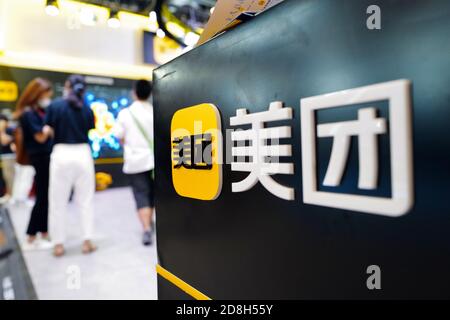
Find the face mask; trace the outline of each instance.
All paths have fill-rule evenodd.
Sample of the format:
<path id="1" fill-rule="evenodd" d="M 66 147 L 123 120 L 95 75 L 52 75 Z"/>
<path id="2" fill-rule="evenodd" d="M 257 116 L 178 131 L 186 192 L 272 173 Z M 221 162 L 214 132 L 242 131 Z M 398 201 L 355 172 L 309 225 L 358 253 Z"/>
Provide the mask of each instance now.
<path id="1" fill-rule="evenodd" d="M 70 90 L 65 88 L 63 90 L 63 97 L 66 98 L 70 95 Z"/>
<path id="2" fill-rule="evenodd" d="M 49 98 L 43 98 L 45 99 L 41 99 L 38 101 L 38 105 L 42 108 L 44 109 L 48 107 L 51 103 L 51 99 Z"/>

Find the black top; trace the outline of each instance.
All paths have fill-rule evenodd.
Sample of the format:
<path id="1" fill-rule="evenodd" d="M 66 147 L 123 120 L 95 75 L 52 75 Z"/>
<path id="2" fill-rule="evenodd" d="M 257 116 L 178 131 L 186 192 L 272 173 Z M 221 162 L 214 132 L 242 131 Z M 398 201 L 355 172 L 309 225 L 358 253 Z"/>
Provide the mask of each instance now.
<path id="1" fill-rule="evenodd" d="M 45 124 L 45 111 L 41 109 L 37 110 L 31 109 L 27 109 L 20 118 L 20 126 L 22 127 L 23 133 L 24 145 L 26 150 L 29 155 L 43 154 L 47 154 L 51 153 L 52 147 L 52 140 L 48 139 L 45 143 L 40 143 L 35 140 L 34 135 L 42 131 L 42 129 Z"/>
<path id="2" fill-rule="evenodd" d="M 13 142 L 11 142 L 6 145 L 0 144 L 1 150 L 1 154 L 12 154 L 13 152 L 11 148 L 11 143 Z M 14 130 L 12 127 L 8 126 L 7 126 L 5 130 L 5 134 L 11 137 L 15 136 L 14 135 Z M 6 121 L 7 124 L 9 120 L 4 114 L 0 114 L 0 121 Z"/>
<path id="3" fill-rule="evenodd" d="M 56 99 L 48 108 L 45 122 L 54 129 L 55 133 L 54 138 L 54 144 L 75 144 L 88 143 L 88 131 L 95 128 L 95 123 L 93 111 L 87 106 L 80 108 L 71 105 L 67 100 L 61 99 Z"/>
<path id="4" fill-rule="evenodd" d="M 6 145 L 2 145 L 1 148 L 1 153 L 4 154 L 12 154 L 13 152 L 11 148 L 12 141 Z M 7 127 L 5 131 L 6 135 L 11 136 L 9 137 L 14 137 L 14 131 L 15 129 L 11 127 Z"/>

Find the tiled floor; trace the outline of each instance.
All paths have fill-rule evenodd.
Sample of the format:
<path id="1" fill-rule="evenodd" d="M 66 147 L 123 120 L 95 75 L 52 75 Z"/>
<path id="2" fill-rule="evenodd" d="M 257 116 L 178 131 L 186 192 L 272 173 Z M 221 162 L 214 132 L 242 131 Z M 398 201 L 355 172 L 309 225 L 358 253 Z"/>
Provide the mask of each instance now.
<path id="1" fill-rule="evenodd" d="M 61 258 L 54 258 L 49 251 L 27 251 L 23 253 L 39 299 L 157 299 L 157 290 L 155 266 L 157 262 L 156 246 L 147 247 L 141 246 L 141 227 L 136 215 L 131 189 L 125 188 L 118 188 L 97 193 L 95 197 L 95 210 L 96 236 L 94 240 L 100 249 L 92 255 L 85 255 L 81 254 L 80 223 L 79 216 L 74 205 L 70 204 L 67 216 L 67 233 L 66 255 Z M 11 215 L 19 241 L 23 242 L 31 208 L 28 204 L 10 205 Z"/>

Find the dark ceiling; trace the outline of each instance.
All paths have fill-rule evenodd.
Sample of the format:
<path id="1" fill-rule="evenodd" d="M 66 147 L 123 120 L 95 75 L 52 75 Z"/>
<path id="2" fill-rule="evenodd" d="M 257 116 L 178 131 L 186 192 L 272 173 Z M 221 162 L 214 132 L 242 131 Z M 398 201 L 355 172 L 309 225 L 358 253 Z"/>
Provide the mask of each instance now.
<path id="1" fill-rule="evenodd" d="M 89 3 L 94 4 L 113 9 L 118 10 L 128 11 L 141 14 L 147 14 L 152 11 L 155 5 L 156 0 L 81 0 L 81 2 Z"/>
<path id="2" fill-rule="evenodd" d="M 83 2 L 94 4 L 113 9 L 118 10 L 128 11 L 140 14 L 147 14 L 155 8 L 156 2 L 159 0 L 80 0 Z M 165 0 L 161 2 L 166 3 L 169 7 L 184 8 L 192 8 L 195 10 L 200 10 L 207 7 L 208 13 L 210 8 L 214 6 L 217 0 Z"/>
<path id="3" fill-rule="evenodd" d="M 210 16 L 211 8 L 215 6 L 217 0 L 80 0 L 78 1 L 97 5 L 111 9 L 115 11 L 126 11 L 144 15 L 148 15 L 152 11 L 156 11 L 158 14 L 158 22 L 160 22 L 160 26 L 171 38 L 180 43 L 184 44 L 182 41 L 168 31 L 165 25 L 168 21 L 172 21 L 175 19 L 186 28 L 195 32 L 205 26 Z M 168 13 L 162 18 L 161 12 L 165 10 L 163 9 L 166 8 Z"/>

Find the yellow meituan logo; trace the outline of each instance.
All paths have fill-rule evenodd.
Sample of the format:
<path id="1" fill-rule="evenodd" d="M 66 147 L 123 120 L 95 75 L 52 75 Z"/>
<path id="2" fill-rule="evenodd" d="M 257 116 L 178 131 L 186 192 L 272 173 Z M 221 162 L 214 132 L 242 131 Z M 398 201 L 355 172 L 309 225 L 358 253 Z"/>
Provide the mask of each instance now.
<path id="1" fill-rule="evenodd" d="M 17 100 L 18 96 L 18 87 L 16 83 L 12 81 L 4 81 L 0 80 L 0 101 L 7 102 L 13 102 Z"/>
<path id="2" fill-rule="evenodd" d="M 181 196 L 203 200 L 215 200 L 220 194 L 222 187 L 222 142 L 220 114 L 216 106 L 206 103 L 178 110 L 173 116 L 171 125 L 172 161 L 172 170 L 173 184 L 176 191 Z"/>

